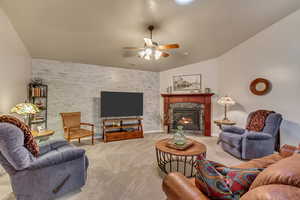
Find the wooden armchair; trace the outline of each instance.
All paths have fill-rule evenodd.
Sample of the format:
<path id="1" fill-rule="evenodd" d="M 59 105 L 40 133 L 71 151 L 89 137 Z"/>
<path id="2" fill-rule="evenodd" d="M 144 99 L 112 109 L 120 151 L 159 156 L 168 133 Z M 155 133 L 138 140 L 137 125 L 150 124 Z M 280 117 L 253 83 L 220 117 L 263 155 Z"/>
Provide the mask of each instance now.
<path id="1" fill-rule="evenodd" d="M 80 143 L 80 139 L 86 137 L 92 137 L 92 144 L 94 144 L 94 124 L 86 123 L 82 123 L 81 120 L 81 112 L 74 112 L 70 113 L 60 113 L 63 122 L 64 134 L 65 139 L 69 142 L 73 139 L 78 139 L 79 144 Z M 91 128 L 91 130 L 89 130 L 81 128 L 81 126 L 90 126 Z"/>

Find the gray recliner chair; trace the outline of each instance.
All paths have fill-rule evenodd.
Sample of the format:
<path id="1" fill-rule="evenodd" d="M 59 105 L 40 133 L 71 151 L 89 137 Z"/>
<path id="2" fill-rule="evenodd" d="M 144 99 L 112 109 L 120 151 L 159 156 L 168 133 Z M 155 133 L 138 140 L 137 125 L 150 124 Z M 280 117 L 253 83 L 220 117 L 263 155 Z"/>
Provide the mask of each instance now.
<path id="1" fill-rule="evenodd" d="M 262 132 L 249 131 L 235 126 L 227 126 L 222 128 L 222 132 L 220 134 L 219 141 L 223 149 L 223 150 L 240 159 L 247 160 L 258 158 L 272 154 L 276 148 L 276 146 L 279 142 L 279 133 L 280 127 L 282 120 L 281 114 L 275 113 L 270 113 L 266 119 L 264 128 L 263 128 Z M 254 113 L 250 113 L 248 117 L 248 122 L 251 116 Z"/>
<path id="2" fill-rule="evenodd" d="M 71 191 L 79 189 L 85 185 L 87 176 L 88 160 L 85 154 L 85 150 L 73 146 L 62 140 L 58 140 L 46 143 L 40 146 L 40 153 L 39 157 L 34 157 L 24 146 L 24 136 L 22 131 L 17 127 L 8 123 L 0 123 L 0 162 L 3 167 L 10 176 L 12 188 L 17 200 L 51 200 Z"/>

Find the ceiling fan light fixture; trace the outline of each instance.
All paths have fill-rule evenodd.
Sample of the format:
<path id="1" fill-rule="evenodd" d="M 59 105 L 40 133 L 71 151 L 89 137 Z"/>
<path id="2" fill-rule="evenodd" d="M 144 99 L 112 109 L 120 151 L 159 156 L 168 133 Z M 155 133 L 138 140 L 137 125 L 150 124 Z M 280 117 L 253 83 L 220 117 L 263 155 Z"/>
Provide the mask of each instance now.
<path id="1" fill-rule="evenodd" d="M 146 48 L 145 50 L 145 54 L 150 56 L 153 52 L 154 51 L 150 48 Z"/>
<path id="2" fill-rule="evenodd" d="M 144 59 L 148 60 L 152 60 L 151 59 L 150 55 L 146 55 L 145 57 L 144 55 Z"/>
<path id="3" fill-rule="evenodd" d="M 134 47 L 124 47 L 125 50 L 138 50 L 137 53 L 139 58 L 142 58 L 146 60 L 158 60 L 161 58 L 165 58 L 170 56 L 170 55 L 167 51 L 166 53 L 167 50 L 179 48 L 179 44 L 171 44 L 159 45 L 159 43 L 152 40 L 152 31 L 154 30 L 154 26 L 152 25 L 151 24 L 148 28 L 148 29 L 150 32 L 150 38 L 144 38 L 144 47 L 140 48 Z"/>
<path id="4" fill-rule="evenodd" d="M 145 50 L 141 51 L 138 52 L 139 57 L 142 58 L 146 59 L 147 60 L 155 60 L 153 59 L 157 60 L 161 58 L 162 54 L 162 52 L 161 51 L 150 48 L 146 48 Z"/>
<path id="5" fill-rule="evenodd" d="M 143 50 L 138 52 L 139 56 L 139 57 L 144 58 L 145 54 L 145 51 Z"/>
<path id="6" fill-rule="evenodd" d="M 155 53 L 154 58 L 155 56 L 155 60 L 161 59 L 160 58 L 162 54 L 162 52 L 158 50 L 156 50 Z"/>

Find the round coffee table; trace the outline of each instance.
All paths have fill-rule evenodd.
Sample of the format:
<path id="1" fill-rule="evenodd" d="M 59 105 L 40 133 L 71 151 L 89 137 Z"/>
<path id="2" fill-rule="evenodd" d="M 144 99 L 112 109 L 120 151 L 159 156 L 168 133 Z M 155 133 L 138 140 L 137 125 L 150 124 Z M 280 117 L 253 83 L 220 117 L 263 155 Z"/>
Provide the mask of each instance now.
<path id="1" fill-rule="evenodd" d="M 196 173 L 196 171 L 194 168 L 195 163 L 197 158 L 197 156 L 201 155 L 205 157 L 206 157 L 206 146 L 203 144 L 194 140 L 190 139 L 189 140 L 193 142 L 193 146 L 192 146 L 185 150 L 178 150 L 171 148 L 167 147 L 167 144 L 170 139 L 171 138 L 166 138 L 156 142 L 155 146 L 156 150 L 156 154 L 158 166 L 161 170 L 167 174 L 174 171 L 183 173 L 186 177 L 194 177 Z"/>

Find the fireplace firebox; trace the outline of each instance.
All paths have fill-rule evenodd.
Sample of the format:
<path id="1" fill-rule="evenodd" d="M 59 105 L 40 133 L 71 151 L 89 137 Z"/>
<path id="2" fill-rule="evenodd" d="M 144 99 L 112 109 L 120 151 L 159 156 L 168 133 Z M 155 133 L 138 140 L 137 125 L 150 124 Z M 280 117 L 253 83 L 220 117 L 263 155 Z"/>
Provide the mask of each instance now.
<path id="1" fill-rule="evenodd" d="M 198 110 L 186 108 L 177 108 L 173 110 L 173 129 L 177 129 L 177 126 L 181 125 L 183 126 L 183 130 L 189 130 L 200 131 L 200 113 Z M 186 118 L 190 119 L 190 123 L 186 123 L 186 124 L 179 123 L 183 118 Z"/>
<path id="2" fill-rule="evenodd" d="M 183 130 L 195 132 L 193 133 L 203 133 L 204 127 L 204 120 L 203 122 L 204 115 L 203 111 L 204 107 L 202 104 L 192 103 L 175 103 L 170 105 L 170 113 L 169 111 L 171 127 L 171 132 L 174 132 L 177 128 L 179 126 L 183 126 Z M 185 121 L 184 123 L 182 122 Z"/>

